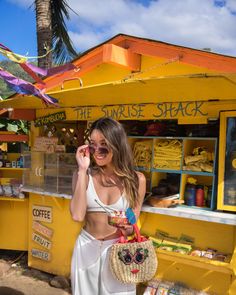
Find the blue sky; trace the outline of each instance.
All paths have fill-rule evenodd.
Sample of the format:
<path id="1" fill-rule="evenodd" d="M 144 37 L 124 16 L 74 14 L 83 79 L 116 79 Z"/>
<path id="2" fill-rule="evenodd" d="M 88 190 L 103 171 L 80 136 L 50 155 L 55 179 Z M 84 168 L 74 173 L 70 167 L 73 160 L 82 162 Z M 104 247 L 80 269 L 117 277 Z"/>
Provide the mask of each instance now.
<path id="1" fill-rule="evenodd" d="M 101 43 L 119 33 L 127 34 L 147 38 L 198 49 L 209 48 L 214 52 L 229 55 L 236 56 L 236 0 L 98 0 L 67 0 L 70 7 L 77 12 L 79 16 L 71 12 L 71 18 L 67 25 L 70 36 L 78 52 L 82 52 Z M 0 42 L 15 52 L 23 55 L 36 56 L 36 29 L 34 8 L 32 4 L 34 0 L 0 0 Z"/>

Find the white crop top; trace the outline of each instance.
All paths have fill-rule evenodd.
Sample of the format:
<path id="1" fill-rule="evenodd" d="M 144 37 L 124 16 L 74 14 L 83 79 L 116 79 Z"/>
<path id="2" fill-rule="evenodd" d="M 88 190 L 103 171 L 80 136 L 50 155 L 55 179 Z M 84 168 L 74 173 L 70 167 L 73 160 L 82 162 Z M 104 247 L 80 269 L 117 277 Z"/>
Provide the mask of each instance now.
<path id="1" fill-rule="evenodd" d="M 107 205 L 102 202 L 99 198 L 95 190 L 93 179 L 91 175 L 89 173 L 89 181 L 87 191 L 86 190 L 87 196 L 87 211 L 90 212 L 106 212 L 111 211 L 111 212 L 115 210 L 118 211 L 126 211 L 126 210 L 129 206 L 128 207 L 128 202 L 124 195 L 122 194 L 118 200 L 114 203 L 110 205 Z"/>

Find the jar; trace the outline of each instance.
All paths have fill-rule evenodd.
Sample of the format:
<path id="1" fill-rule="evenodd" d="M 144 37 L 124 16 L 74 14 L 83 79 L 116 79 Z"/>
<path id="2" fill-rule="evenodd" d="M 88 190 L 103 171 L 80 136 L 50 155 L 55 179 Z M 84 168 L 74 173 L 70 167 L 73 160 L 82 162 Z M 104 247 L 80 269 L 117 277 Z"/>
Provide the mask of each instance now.
<path id="1" fill-rule="evenodd" d="M 205 206 L 204 205 L 204 186 L 202 185 L 197 185 L 196 188 L 196 206 L 201 207 Z"/>
<path id="2" fill-rule="evenodd" d="M 207 207 L 211 207 L 211 203 L 212 193 L 212 186 L 208 186 L 208 190 L 206 202 Z"/>
<path id="3" fill-rule="evenodd" d="M 185 193 L 184 197 L 186 205 L 191 206 L 195 206 L 196 204 L 196 186 L 192 184 L 187 184 L 185 188 Z"/>
<path id="4" fill-rule="evenodd" d="M 236 203 L 236 192 L 235 187 L 229 187 L 228 192 L 227 190 L 228 198 L 228 205 L 234 205 L 235 207 Z"/>

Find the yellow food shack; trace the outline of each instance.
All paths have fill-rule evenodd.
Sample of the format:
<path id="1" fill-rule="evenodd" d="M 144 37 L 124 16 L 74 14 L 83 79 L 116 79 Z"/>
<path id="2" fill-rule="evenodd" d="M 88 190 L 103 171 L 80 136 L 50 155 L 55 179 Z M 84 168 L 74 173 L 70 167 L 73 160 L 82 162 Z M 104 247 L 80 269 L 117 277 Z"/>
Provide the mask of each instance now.
<path id="1" fill-rule="evenodd" d="M 44 79 L 46 93 L 58 99 L 58 107 L 47 107 L 36 97 L 15 95 L 13 98 L 0 102 L 0 109 L 10 109 L 12 117 L 31 121 L 30 141 L 31 151 L 24 154 L 23 189 L 25 196 L 24 203 L 27 208 L 27 220 L 20 229 L 13 226 L 9 228 L 9 222 L 19 225 L 21 202 L 14 198 L 0 197 L 1 223 L 0 247 L 7 249 L 27 249 L 21 245 L 23 237 L 27 237 L 28 262 L 29 266 L 55 274 L 70 276 L 70 262 L 74 242 L 82 225 L 72 221 L 69 211 L 72 172 L 76 167 L 74 155 L 77 146 L 83 143 L 86 138 L 86 129 L 94 119 L 104 116 L 110 116 L 124 124 L 133 150 L 137 169 L 143 171 L 147 178 L 147 192 L 162 195 L 167 183 L 169 193 L 179 205 L 168 207 L 151 196 L 143 206 L 139 222 L 142 232 L 152 237 L 157 249 L 159 264 L 156 277 L 163 280 L 181 282 L 192 288 L 219 295 L 236 294 L 236 120 L 236 58 L 147 39 L 120 34 L 111 39 L 85 52 L 73 61 L 75 69 Z M 11 230 L 11 236 L 17 237 L 14 241 L 8 236 Z M 191 197 L 194 190 L 196 200 Z M 13 206 L 16 213 L 11 212 Z"/>

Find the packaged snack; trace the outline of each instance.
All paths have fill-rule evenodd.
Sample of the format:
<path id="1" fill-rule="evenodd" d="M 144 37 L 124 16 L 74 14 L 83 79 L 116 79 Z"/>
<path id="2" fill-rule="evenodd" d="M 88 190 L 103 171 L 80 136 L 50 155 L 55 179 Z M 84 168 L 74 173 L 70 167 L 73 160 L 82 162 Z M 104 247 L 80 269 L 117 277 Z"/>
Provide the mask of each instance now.
<path id="1" fill-rule="evenodd" d="M 231 255 L 221 252 L 216 252 L 213 257 L 213 259 L 218 261 L 225 262 L 230 262 L 231 256 Z"/>
<path id="2" fill-rule="evenodd" d="M 189 254 L 192 248 L 190 247 L 192 246 L 187 245 L 185 246 L 181 244 L 182 245 L 177 245 L 175 249 L 174 248 L 174 252 L 180 253 L 183 254 Z"/>
<path id="3" fill-rule="evenodd" d="M 3 196 L 4 194 L 3 186 L 1 184 L 0 186 L 0 196 Z"/>
<path id="4" fill-rule="evenodd" d="M 177 247 L 174 245 L 172 245 L 164 243 L 159 247 L 159 249 L 167 251 L 172 251 L 170 252 L 175 251 L 173 250 Z"/>
<path id="5" fill-rule="evenodd" d="M 3 195 L 6 196 L 12 196 L 13 194 L 12 186 L 10 185 L 2 185 Z"/>
<path id="6" fill-rule="evenodd" d="M 156 232 L 156 237 L 160 239 L 164 239 L 168 237 L 169 237 L 169 233 L 162 231 L 157 229 Z"/>
<path id="7" fill-rule="evenodd" d="M 160 283 L 162 282 L 161 279 L 155 278 L 156 279 L 151 279 L 153 280 L 148 281 L 148 286 L 152 287 L 156 289 L 157 289 Z"/>
<path id="8" fill-rule="evenodd" d="M 191 256 L 201 257 L 202 255 L 202 251 L 199 249 L 195 249 L 190 253 L 190 257 Z"/>
<path id="9" fill-rule="evenodd" d="M 211 249 L 209 248 L 205 251 L 201 251 L 203 252 L 202 255 L 204 257 L 209 259 L 213 259 L 213 258 L 217 251 L 215 249 Z"/>
<path id="10" fill-rule="evenodd" d="M 156 293 L 156 289 L 150 286 L 147 286 L 147 287 L 144 292 L 143 295 L 155 295 Z"/>
<path id="11" fill-rule="evenodd" d="M 153 243 L 154 247 L 159 248 L 162 244 L 163 240 L 161 239 L 156 238 L 151 236 L 149 236 L 149 239 L 151 239 Z"/>
<path id="12" fill-rule="evenodd" d="M 161 282 L 159 285 L 155 295 L 168 295 L 169 293 L 169 291 L 174 284 L 173 282 L 168 282 L 164 281 L 166 282 Z"/>
<path id="13" fill-rule="evenodd" d="M 190 236 L 183 234 L 181 234 L 179 241 L 181 243 L 188 244 L 192 246 L 194 245 L 194 238 Z"/>

